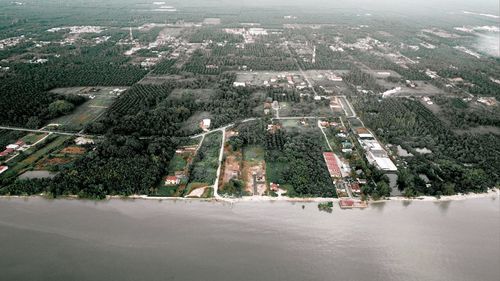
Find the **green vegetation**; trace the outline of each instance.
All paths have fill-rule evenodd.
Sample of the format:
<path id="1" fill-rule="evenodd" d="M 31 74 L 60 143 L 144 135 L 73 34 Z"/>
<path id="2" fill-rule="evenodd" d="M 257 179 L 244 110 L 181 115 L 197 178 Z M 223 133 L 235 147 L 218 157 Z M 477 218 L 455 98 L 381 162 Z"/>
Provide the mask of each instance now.
<path id="1" fill-rule="evenodd" d="M 362 113 L 363 118 L 368 126 L 374 130 L 380 138 L 389 143 L 400 145 L 416 156 L 406 159 L 408 163 L 407 168 L 400 168 L 398 175 L 398 187 L 408 195 L 428 194 L 433 195 L 447 195 L 459 192 L 484 192 L 489 187 L 498 185 L 500 181 L 499 155 L 497 149 L 500 140 L 500 136 L 492 134 L 480 135 L 474 135 L 470 134 L 458 135 L 454 133 L 440 120 L 420 103 L 412 100 L 391 98 L 380 101 L 374 98 L 357 99 L 354 104 L 357 110 Z M 416 148 L 427 148 L 433 152 L 428 154 L 420 154 Z M 424 174 L 431 180 L 430 185 L 425 183 L 418 174 Z"/>
<path id="2" fill-rule="evenodd" d="M 439 105 L 442 111 L 441 115 L 445 121 L 455 128 L 464 129 L 480 126 L 494 126 L 498 128 L 500 127 L 500 111 L 496 107 L 490 108 L 470 102 L 470 104 L 458 98 L 435 97 L 434 100 L 437 105 Z"/>
<path id="3" fill-rule="evenodd" d="M 35 147 L 28 150 L 20 153 L 20 155 L 13 160 L 8 162 L 9 170 L 2 174 L 1 179 L 0 186 L 4 186 L 4 184 L 8 183 L 14 179 L 17 175 L 22 173 L 28 170 L 34 169 L 37 162 L 44 157 L 52 152 L 56 151 L 58 149 L 62 148 L 65 142 L 69 140 L 69 137 L 65 137 L 61 136 L 57 137 L 52 135 L 39 144 Z M 2 193 L 4 189 L 0 189 L 0 193 Z"/>
<path id="4" fill-rule="evenodd" d="M 222 140 L 222 133 L 218 132 L 210 134 L 206 136 L 204 141 L 199 149 L 189 173 L 190 176 L 189 183 L 197 182 L 200 183 L 204 183 L 207 185 L 212 185 L 215 181 L 218 164 L 219 153 Z"/>
<path id="5" fill-rule="evenodd" d="M 332 212 L 333 206 L 333 202 L 329 201 L 331 202 L 323 202 L 318 204 L 318 208 L 320 211 L 324 211 L 330 213 Z"/>
<path id="6" fill-rule="evenodd" d="M 249 195 L 244 189 L 244 184 L 241 180 L 232 179 L 230 181 L 225 184 L 219 193 L 222 195 L 224 195 L 236 197 L 240 197 L 244 196 Z"/>
<path id="7" fill-rule="evenodd" d="M 281 129 L 274 132 L 266 132 L 266 121 L 260 120 L 253 122 L 249 122 L 242 124 L 238 127 L 239 131 L 239 135 L 233 138 L 230 142 L 235 143 L 237 139 L 239 145 L 248 146 L 252 147 L 257 144 L 266 147 L 266 154 L 264 158 L 266 162 L 266 171 L 267 181 L 276 183 L 287 188 L 289 196 L 311 196 L 334 197 L 335 191 L 322 156 L 322 145 L 323 137 L 318 130 L 303 132 L 287 132 L 287 129 Z"/>
<path id="8" fill-rule="evenodd" d="M 87 145 L 84 155 L 78 157 L 59 155 L 59 148 L 65 145 L 65 137 L 49 138 L 35 149 L 23 153 L 7 164 L 11 168 L 0 176 L 0 194 L 30 194 L 43 192 L 55 196 L 72 194 L 88 198 L 103 198 L 107 195 L 143 194 L 165 196 L 185 196 L 194 189 L 214 183 L 221 137 L 219 132 L 208 135 L 190 168 L 188 181 L 172 188 L 162 185 L 163 176 L 185 168 L 188 159 L 174 153 L 179 146 L 188 144 L 186 137 L 201 132 L 199 120 L 210 117 L 212 129 L 234 123 L 239 134 L 228 139 L 231 149 L 242 152 L 246 162 L 266 161 L 266 181 L 280 184 L 290 196 L 337 196 L 321 153 L 329 149 L 316 125 L 316 119 L 271 121 L 272 109 L 266 119 L 239 124 L 242 119 L 265 116 L 263 107 L 276 100 L 281 103 L 280 116 L 315 116 L 325 118 L 342 115 L 342 110 L 330 103 L 329 95 L 343 95 L 354 101 L 357 113 L 383 142 L 402 146 L 415 156 L 396 158 L 399 169 L 398 186 L 408 195 L 430 194 L 435 196 L 460 192 L 483 191 L 500 183 L 498 105 L 485 105 L 477 102 L 478 97 L 500 97 L 500 65 L 498 59 L 476 49 L 479 36 L 456 31 L 453 26 L 490 26 L 476 17 L 452 17 L 421 23 L 421 18 L 409 15 L 405 20 L 384 11 L 361 20 L 346 10 L 310 8 L 309 12 L 297 11 L 297 19 L 286 19 L 275 10 L 257 7 L 234 14 L 234 3 L 209 11 L 181 1 L 175 4 L 179 11 L 166 13 L 155 11 L 156 5 L 135 0 L 90 2 L 83 5 L 52 0 L 44 0 L 42 4 L 29 1 L 23 5 L 5 2 L 0 13 L 0 40 L 17 37 L 20 44 L 0 48 L 0 125 L 39 128 L 50 123 L 63 124 L 57 129 L 97 135 L 94 145 Z M 360 148 L 352 138 L 354 152 L 342 154 L 352 165 L 353 176 L 370 180 L 361 191 L 375 198 L 389 195 L 388 178 L 365 160 Z M 52 180 L 16 180 L 17 174 L 45 161 L 49 169 L 61 172 Z M 379 99 L 378 93 L 398 86 L 416 96 L 429 95 L 435 104 L 431 106 L 413 98 Z M 106 87 L 127 87 L 126 92 L 109 96 L 96 92 L 67 92 L 55 90 L 62 87 L 94 87 L 98 89 Z M 249 77 L 271 72 L 277 82 L 261 81 L 257 84 L 233 87 L 236 77 Z M 78 33 L 65 29 L 53 32 L 48 29 L 79 25 L 101 26 L 103 31 Z M 0 130 L 0 148 L 14 142 L 27 134 Z M 242 182 L 232 181 L 220 190 L 236 196 L 244 195 Z M 335 152 L 340 154 L 342 144 L 335 135 L 339 132 L 327 128 L 326 134 Z M 288 75 L 302 75 L 300 69 L 306 71 L 309 77 L 300 87 L 287 79 Z M 313 72 L 318 69 L 341 73 L 344 82 Z M 444 29 L 444 36 L 421 30 L 432 25 Z M 250 28 L 266 28 L 267 35 L 250 35 Z M 203 18 L 220 16 L 221 24 L 203 23 Z M 22 139 L 29 144 L 37 141 L 41 135 L 29 135 Z M 478 51 L 478 56 L 464 53 L 458 46 Z M 405 85 L 407 79 L 419 84 L 415 89 Z M 207 187 L 202 197 L 212 196 L 214 190 Z M 382 78 L 379 71 L 390 71 L 392 76 Z M 133 27 L 134 42 L 129 37 L 128 27 Z M 228 33 L 226 28 L 239 28 L 232 31 L 246 35 Z M 354 120 L 349 123 L 354 127 L 364 126 Z M 428 70 L 438 73 L 434 78 L 429 77 Z M 433 153 L 419 152 L 425 147 Z M 314 91 L 323 97 L 315 100 Z M 140 44 L 142 49 L 129 52 Z M 166 24 L 147 27 L 149 23 Z"/>

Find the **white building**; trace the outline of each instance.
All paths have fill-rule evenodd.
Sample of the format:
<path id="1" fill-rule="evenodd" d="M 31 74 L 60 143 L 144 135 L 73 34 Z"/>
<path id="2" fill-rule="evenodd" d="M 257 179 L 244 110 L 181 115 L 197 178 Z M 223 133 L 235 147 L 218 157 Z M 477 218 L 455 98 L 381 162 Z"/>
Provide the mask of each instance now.
<path id="1" fill-rule="evenodd" d="M 210 128 L 211 124 L 211 119 L 204 119 L 202 120 L 200 125 L 203 130 L 208 130 Z"/>
<path id="2" fill-rule="evenodd" d="M 235 87 L 246 87 L 246 83 L 244 82 L 234 82 L 233 85 Z"/>
<path id="3" fill-rule="evenodd" d="M 253 36 L 257 36 L 268 35 L 268 32 L 263 28 L 250 28 L 248 31 L 249 34 Z"/>

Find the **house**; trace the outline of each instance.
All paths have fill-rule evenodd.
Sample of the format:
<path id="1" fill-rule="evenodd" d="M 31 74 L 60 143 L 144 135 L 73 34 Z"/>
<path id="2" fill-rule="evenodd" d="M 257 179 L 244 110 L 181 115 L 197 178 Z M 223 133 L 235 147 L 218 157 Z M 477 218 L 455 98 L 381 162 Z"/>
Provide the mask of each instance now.
<path id="1" fill-rule="evenodd" d="M 0 157 L 4 157 L 8 155 L 14 151 L 14 149 L 10 148 L 5 149 L 4 151 L 0 152 Z"/>
<path id="2" fill-rule="evenodd" d="M 8 168 L 7 166 L 6 166 L 0 166 L 0 174 L 1 174 L 9 169 Z"/>
<path id="3" fill-rule="evenodd" d="M 272 107 L 275 111 L 276 110 L 280 109 L 279 102 L 277 101 L 273 101 L 272 103 Z"/>
<path id="4" fill-rule="evenodd" d="M 352 143 L 348 141 L 344 141 L 343 143 L 342 141 L 342 148 L 345 149 L 352 149 L 353 146 Z"/>
<path id="5" fill-rule="evenodd" d="M 94 144 L 94 141 L 92 139 L 83 137 L 77 137 L 75 140 L 76 145 L 81 145 Z"/>
<path id="6" fill-rule="evenodd" d="M 330 176 L 334 178 L 339 178 L 343 177 L 341 172 L 338 158 L 334 153 L 330 152 L 324 152 L 323 154 Z"/>
<path id="7" fill-rule="evenodd" d="M 26 143 L 24 141 L 20 140 L 19 140 L 14 144 L 17 145 L 20 147 L 24 146 Z"/>
<path id="8" fill-rule="evenodd" d="M 200 127 L 204 130 L 208 130 L 210 128 L 211 124 L 211 119 L 203 119 L 200 124 Z"/>
<path id="9" fill-rule="evenodd" d="M 360 194 L 361 192 L 360 183 L 356 182 L 354 182 L 350 184 L 351 190 L 352 192 L 356 194 Z"/>
<path id="10" fill-rule="evenodd" d="M 167 176 L 165 179 L 165 185 L 176 185 L 180 183 L 180 181 L 179 177 L 175 176 Z"/>
<path id="11" fill-rule="evenodd" d="M 10 144 L 5 147 L 8 149 L 10 149 L 15 150 L 19 148 L 20 146 L 16 144 Z"/>
<path id="12" fill-rule="evenodd" d="M 235 87 L 246 87 L 246 83 L 244 82 L 234 82 L 233 85 Z"/>
<path id="13" fill-rule="evenodd" d="M 357 178 L 356 180 L 360 185 L 364 185 L 367 184 L 367 180 L 365 179 Z"/>
<path id="14" fill-rule="evenodd" d="M 326 121 L 320 121 L 320 126 L 323 127 L 329 127 L 330 125 L 330 123 Z"/>

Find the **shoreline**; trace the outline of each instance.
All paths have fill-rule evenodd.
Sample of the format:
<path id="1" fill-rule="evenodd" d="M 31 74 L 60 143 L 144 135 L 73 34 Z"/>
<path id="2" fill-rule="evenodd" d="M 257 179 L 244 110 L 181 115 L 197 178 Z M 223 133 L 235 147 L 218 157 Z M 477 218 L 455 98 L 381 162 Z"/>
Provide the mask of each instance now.
<path id="1" fill-rule="evenodd" d="M 350 199 L 348 198 L 334 198 L 312 197 L 308 198 L 294 197 L 280 197 L 258 196 L 248 196 L 240 198 L 227 198 L 223 197 L 213 198 L 197 198 L 175 197 L 153 197 L 145 195 L 117 196 L 106 196 L 106 198 L 102 200 L 96 200 L 83 198 L 79 198 L 75 195 L 63 196 L 56 198 L 46 198 L 45 195 L 41 194 L 37 195 L 22 196 L 18 195 L 8 196 L 0 196 L 0 199 L 25 199 L 34 198 L 55 199 L 78 200 L 103 201 L 112 200 L 150 200 L 161 201 L 165 200 L 172 201 L 197 201 L 216 202 L 227 203 L 250 202 L 293 202 L 311 203 L 332 202 L 337 203 L 344 199 Z M 375 203 L 381 203 L 395 201 L 410 201 L 433 202 L 460 201 L 474 199 L 491 197 L 492 198 L 500 198 L 500 189 L 496 188 L 493 188 L 484 193 L 478 193 L 460 194 L 448 196 L 442 196 L 438 199 L 436 196 L 422 196 L 410 198 L 400 196 L 390 197 L 376 201 L 372 200 L 368 200 L 368 204 Z M 360 199 L 354 198 L 352 200 L 358 200 Z"/>

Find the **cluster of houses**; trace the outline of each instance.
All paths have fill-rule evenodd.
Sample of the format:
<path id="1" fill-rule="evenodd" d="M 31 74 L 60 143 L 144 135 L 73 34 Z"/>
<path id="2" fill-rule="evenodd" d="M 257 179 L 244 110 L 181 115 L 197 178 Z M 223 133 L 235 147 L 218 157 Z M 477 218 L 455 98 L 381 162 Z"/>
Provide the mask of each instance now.
<path id="1" fill-rule="evenodd" d="M 2 50 L 6 48 L 15 46 L 19 44 L 26 39 L 24 35 L 22 35 L 18 37 L 13 37 L 7 38 L 0 40 L 0 50 Z"/>
<path id="2" fill-rule="evenodd" d="M 17 143 L 7 145 L 3 151 L 1 152 L 0 153 L 0 157 L 6 157 L 15 152 L 16 151 L 23 151 L 30 147 L 20 140 L 16 142 Z"/>
<path id="3" fill-rule="evenodd" d="M 330 177 L 331 177 L 336 189 L 337 195 L 342 198 L 342 197 L 361 196 L 361 187 L 367 184 L 366 179 L 359 178 L 359 172 L 357 177 L 353 175 L 351 167 L 348 161 L 341 155 L 334 152 L 324 152 L 323 155 Z M 348 131 L 341 123 L 330 121 L 322 120 L 317 123 L 322 128 L 327 128 L 332 127 L 337 129 L 336 138 L 340 141 L 342 153 L 348 154 L 353 152 L 353 144 L 350 140 Z"/>
<path id="4" fill-rule="evenodd" d="M 249 28 L 228 28 L 224 29 L 225 33 L 239 35 L 243 36 L 245 44 L 254 43 L 255 43 L 255 38 L 261 36 L 265 36 L 269 34 L 267 30 L 263 28 L 259 27 L 253 27 Z"/>
<path id="5" fill-rule="evenodd" d="M 367 184 L 367 180 L 358 178 L 354 180 L 351 176 L 351 169 L 349 163 L 343 159 L 333 152 L 324 152 L 323 155 L 330 175 L 335 185 L 337 194 L 340 197 L 349 197 L 349 190 L 355 196 L 361 195 L 361 186 Z"/>

